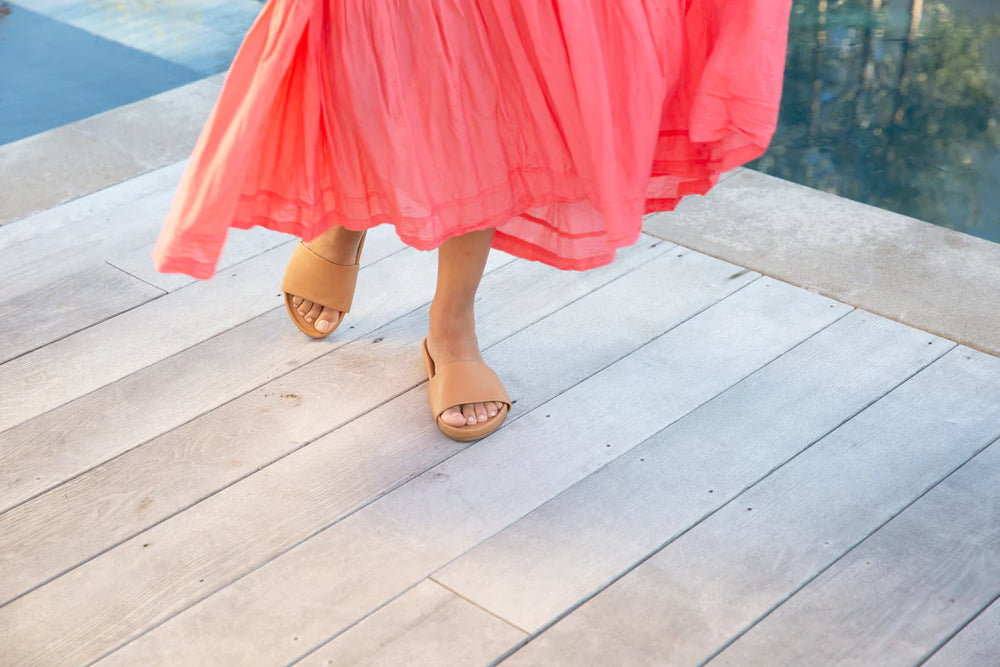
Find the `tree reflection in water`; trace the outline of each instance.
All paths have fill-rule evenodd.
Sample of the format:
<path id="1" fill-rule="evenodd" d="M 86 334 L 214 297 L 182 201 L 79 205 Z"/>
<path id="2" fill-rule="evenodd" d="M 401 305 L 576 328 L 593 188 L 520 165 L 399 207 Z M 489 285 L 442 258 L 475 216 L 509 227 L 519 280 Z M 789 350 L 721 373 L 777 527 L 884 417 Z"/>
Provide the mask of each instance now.
<path id="1" fill-rule="evenodd" d="M 1000 19 L 991 11 L 984 17 L 961 16 L 942 0 L 838 0 L 802 0 L 792 10 L 785 81 L 779 127 L 768 153 L 750 166 L 773 175 L 1000 242 L 1000 85 L 996 64 L 1000 57 Z"/>

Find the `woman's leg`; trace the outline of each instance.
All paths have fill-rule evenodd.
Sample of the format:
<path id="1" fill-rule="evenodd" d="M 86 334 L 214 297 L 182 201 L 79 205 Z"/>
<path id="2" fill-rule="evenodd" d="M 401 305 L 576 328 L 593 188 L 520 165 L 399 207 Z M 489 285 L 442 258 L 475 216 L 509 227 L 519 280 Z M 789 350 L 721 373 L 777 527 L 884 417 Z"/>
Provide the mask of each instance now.
<path id="1" fill-rule="evenodd" d="M 428 352 L 436 365 L 443 365 L 460 360 L 483 361 L 475 332 L 474 301 L 488 255 L 493 235 L 492 229 L 472 232 L 446 240 L 439 248 L 437 285 L 430 311 L 429 331 L 427 340 Z M 490 417 L 496 415 L 500 406 L 492 402 L 456 406 L 445 411 L 441 418 L 448 424 L 459 427 L 485 421 Z"/>
<path id="2" fill-rule="evenodd" d="M 349 230 L 338 225 L 333 227 L 306 244 L 309 249 L 325 259 L 336 264 L 354 265 L 357 255 L 357 249 L 362 233 Z M 307 322 L 313 323 L 317 330 L 324 332 L 328 330 L 332 322 L 336 322 L 340 312 L 330 309 L 297 296 L 293 296 L 292 302 L 299 314 L 304 316 Z"/>

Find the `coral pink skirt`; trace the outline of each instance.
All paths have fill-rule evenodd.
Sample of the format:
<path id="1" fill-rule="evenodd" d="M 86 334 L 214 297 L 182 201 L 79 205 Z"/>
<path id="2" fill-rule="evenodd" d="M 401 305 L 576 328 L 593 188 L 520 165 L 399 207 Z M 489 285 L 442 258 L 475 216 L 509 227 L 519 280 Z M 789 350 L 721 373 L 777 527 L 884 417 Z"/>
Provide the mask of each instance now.
<path id="1" fill-rule="evenodd" d="M 153 254 L 157 269 L 206 279 L 213 274 L 229 229 L 259 225 L 310 240 L 336 224 L 356 231 L 389 222 L 405 244 L 427 251 L 458 234 L 495 226 L 494 248 L 562 269 L 583 270 L 610 263 L 617 249 L 637 241 L 644 213 L 673 209 L 684 195 L 708 192 L 722 172 L 762 155 L 777 121 L 791 0 L 269 0 L 239 48 L 216 105 L 198 140 Z"/>

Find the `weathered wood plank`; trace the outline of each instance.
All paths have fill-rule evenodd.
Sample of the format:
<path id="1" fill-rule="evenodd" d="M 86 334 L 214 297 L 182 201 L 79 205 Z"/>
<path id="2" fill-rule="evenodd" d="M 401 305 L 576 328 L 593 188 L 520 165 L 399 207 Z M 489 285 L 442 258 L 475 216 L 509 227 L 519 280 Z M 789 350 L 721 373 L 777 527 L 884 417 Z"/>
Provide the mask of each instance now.
<path id="1" fill-rule="evenodd" d="M 761 621 L 713 660 L 712 665 L 792 664 L 913 666 L 928 656 L 937 645 L 1000 595 L 1000 444 L 984 450 L 902 512 Z M 993 654 L 993 662 L 1000 661 L 1000 653 Z"/>
<path id="2" fill-rule="evenodd" d="M 923 664 L 927 667 L 980 667 L 988 665 L 1000 655 L 1000 598 L 982 612 L 935 653 Z M 994 442 L 993 449 L 997 446 Z"/>
<path id="3" fill-rule="evenodd" d="M 269 460 L 294 448 L 306 429 L 311 438 L 332 428 L 362 405 L 377 405 L 407 385 L 414 389 L 266 468 L 0 609 L 0 622 L 36 627 L 19 641 L 19 654 L 26 659 L 77 661 L 91 659 L 184 608 L 383 493 L 463 448 L 440 435 L 429 416 L 417 344 L 424 331 L 423 315 L 417 312 L 404 326 L 381 333 L 382 343 L 350 345 L 293 379 L 291 375 L 271 385 L 272 396 L 250 394 L 257 399 L 204 430 L 179 429 L 175 446 L 187 456 L 172 477 L 176 485 L 187 485 L 191 479 L 231 476 L 216 462 Z M 663 271 L 641 268 L 529 327 L 526 334 L 507 338 L 505 327 L 521 327 L 523 303 L 502 304 L 492 312 L 496 320 L 480 332 L 480 339 L 504 340 L 487 351 L 487 359 L 504 379 L 520 410 L 529 410 L 659 333 L 666 323 L 681 321 L 713 300 L 732 292 L 754 276 L 731 280 L 732 266 L 688 253 L 679 259 L 672 254 Z M 615 307 L 626 325 L 593 348 L 591 355 L 552 357 L 555 341 L 586 345 L 594 312 L 606 312 Z M 201 465 L 190 460 L 215 446 L 218 455 Z M 536 290 L 517 290 L 527 299 L 545 305 Z M 52 605 L 53 598 L 72 595 L 78 602 Z M 536 370 L 523 378 L 515 370 L 530 366 Z M 349 370 L 350 382 L 329 382 Z M 678 293 L 663 297 L 664 286 L 672 286 Z M 298 393 L 294 400 L 280 398 L 280 394 Z M 661 302 L 662 308 L 651 308 L 650 300 Z"/>
<path id="4" fill-rule="evenodd" d="M 616 664 L 639 664 L 667 657 L 674 664 L 699 664 L 778 605 L 935 483 L 996 438 L 1000 417 L 1000 359 L 958 346 L 687 532 L 537 637 L 508 660 L 512 665 L 551 661 L 563 664 L 601 663 L 613 656 Z"/>
<path id="5" fill-rule="evenodd" d="M 433 575 L 441 584 L 528 631 L 534 633 L 742 492 L 955 345 L 951 342 L 864 311 L 854 311 L 675 423 Z"/>
<path id="6" fill-rule="evenodd" d="M 106 264 L 102 264 L 64 277 L 51 283 L 40 284 L 37 290 L 0 303 L 0 363 L 4 362 L 160 296 L 165 292 Z"/>
<path id="7" fill-rule="evenodd" d="M 259 226 L 248 230 L 231 229 L 217 267 L 220 272 L 260 254 L 286 244 L 296 244 L 298 239 Z M 109 259 L 108 263 L 141 280 L 169 293 L 196 281 L 192 277 L 178 273 L 167 274 L 159 273 L 153 268 L 152 261 L 153 243 Z"/>
<path id="8" fill-rule="evenodd" d="M 33 292 L 46 283 L 55 281 L 103 263 L 108 257 L 140 247 L 154 241 L 171 202 L 185 164 L 183 161 L 87 196 L 0 227 L 0 283 L 4 300 Z"/>
<path id="9" fill-rule="evenodd" d="M 280 280 L 291 251 L 291 246 L 282 246 L 241 264 L 208 281 L 200 281 L 39 349 L 0 366 L 0 430 L 7 429 L 148 366 L 257 316 L 281 304 Z M 365 247 L 369 263 L 402 249 L 403 245 L 389 228 L 374 229 Z"/>
<path id="10" fill-rule="evenodd" d="M 416 583 L 432 571 L 615 457 L 843 314 L 846 306 L 831 310 L 828 300 L 768 279 L 760 279 L 580 383 L 578 373 L 601 358 L 618 358 L 631 329 L 660 330 L 677 315 L 677 302 L 689 301 L 674 272 L 651 275 L 640 269 L 575 304 L 578 315 L 564 321 L 557 337 L 546 327 L 532 327 L 490 350 L 486 357 L 504 378 L 521 378 L 529 392 L 550 377 L 571 388 L 516 420 L 486 440 L 469 447 L 266 564 L 124 647 L 115 657 L 116 664 L 143 663 L 144 656 L 169 654 L 172 662 L 197 663 L 213 636 L 241 636 L 243 641 L 227 644 L 224 662 L 281 662 L 296 657 L 285 637 L 295 635 L 308 644 L 321 642 Z M 227 515 L 227 524 L 245 526 L 253 520 L 274 527 L 275 493 L 280 490 L 284 513 L 290 513 L 289 494 L 321 483 L 326 499 L 333 487 L 331 473 L 361 482 L 372 473 L 346 470 L 343 460 L 310 483 L 298 475 L 315 475 L 325 465 L 297 462 L 295 478 L 273 466 L 255 484 L 270 477 L 270 484 L 254 493 L 242 483 L 227 490 L 229 510 L 198 516 L 191 509 L 173 526 L 170 541 L 182 539 L 199 545 L 208 516 Z M 622 325 L 593 341 L 588 324 L 596 313 L 620 312 L 628 301 L 628 315 L 615 319 Z M 92 616 L 71 623 L 45 621 L 53 636 L 64 637 L 64 631 L 91 638 L 96 625 Z M 151 569 L 164 575 L 167 564 L 192 561 L 171 548 L 170 557 Z M 635 406 L 635 415 L 629 420 L 615 419 L 623 405 Z M 15 603 L 9 606 L 14 617 L 30 619 L 34 615 Z M 131 541 L 122 546 L 122 558 L 142 553 Z M 411 450 L 428 446 L 422 438 L 404 443 Z M 348 441 L 329 439 L 323 450 Z M 45 642 L 45 651 L 67 650 Z M 313 445 L 302 452 L 322 451 Z M 168 522 L 152 530 L 166 530 Z"/>
<path id="11" fill-rule="evenodd" d="M 524 632 L 453 594 L 432 581 L 424 580 L 401 596 L 303 659 L 297 665 L 318 667 L 323 666 L 427 665 L 433 667 L 484 665 L 510 645 L 526 637 Z"/>
<path id="12" fill-rule="evenodd" d="M 419 384 L 424 378 L 416 347 L 426 328 L 426 313 L 413 309 L 430 298 L 434 284 L 433 254 L 408 250 L 367 268 L 371 279 L 361 281 L 352 321 L 357 334 L 382 326 L 381 330 L 240 398 L 235 397 L 286 371 L 325 354 L 332 347 L 309 340 L 288 324 L 282 308 L 43 416 L 29 429 L 18 428 L 18 457 L 8 456 L 9 465 L 17 463 L 22 494 L 51 485 L 164 432 L 163 436 L 81 475 L 0 516 L 0 603 L 16 596 L 205 497 L 382 402 Z M 500 253 L 490 260 L 480 290 L 479 316 L 480 344 L 490 345 L 669 250 L 670 246 L 647 237 L 622 253 L 613 265 L 582 274 L 556 271 L 537 263 L 509 263 L 510 256 Z M 371 341 L 380 339 L 382 363 L 373 364 Z M 369 368 L 372 376 L 342 375 L 351 367 Z M 704 280 L 708 271 L 724 271 L 709 262 L 706 271 L 693 271 Z M 552 297 L 539 300 L 539 285 L 546 285 Z M 384 289 L 385 284 L 407 284 L 408 290 Z M 417 421 L 427 421 L 423 396 Z M 183 423 L 221 404 L 219 409 L 187 423 Z M 409 312 L 402 320 L 386 327 L 384 323 Z M 54 447 L 53 442 L 70 442 L 71 446 Z M 395 356 L 382 351 L 391 345 Z"/>
<path id="13" fill-rule="evenodd" d="M 302 336 L 289 322 L 283 306 L 94 391 L 0 434 L 0 448 L 5 464 L 0 471 L 0 508 L 7 509 L 173 428 L 326 353 L 349 338 L 378 327 L 426 302 L 432 293 L 435 255 L 408 250 L 363 268 L 350 323 L 344 323 L 344 330 L 320 342 Z M 413 289 L 407 295 L 383 288 L 404 276 Z M 511 258 L 497 252 L 486 268 L 508 262 Z"/>

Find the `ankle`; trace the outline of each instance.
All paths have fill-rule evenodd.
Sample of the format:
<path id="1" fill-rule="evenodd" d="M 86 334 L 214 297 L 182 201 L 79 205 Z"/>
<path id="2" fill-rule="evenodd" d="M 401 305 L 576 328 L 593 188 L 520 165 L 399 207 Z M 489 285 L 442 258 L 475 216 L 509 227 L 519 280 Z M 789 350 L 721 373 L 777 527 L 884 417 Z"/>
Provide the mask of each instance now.
<path id="1" fill-rule="evenodd" d="M 355 232 L 338 225 L 330 229 L 306 244 L 309 249 L 330 261 L 337 264 L 349 265 L 354 264 L 357 256 L 357 249 L 363 232 Z"/>
<path id="2" fill-rule="evenodd" d="M 450 359 L 477 359 L 480 354 L 472 310 L 435 309 L 432 303 L 430 316 L 428 336 L 428 345 L 433 358 L 440 357 Z"/>
<path id="3" fill-rule="evenodd" d="M 475 321 L 474 310 L 471 306 L 463 307 L 457 307 L 451 303 L 445 306 L 432 301 L 429 311 L 429 322 L 432 335 L 445 336 L 449 337 L 472 334 L 474 337 L 475 331 Z"/>

